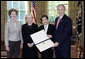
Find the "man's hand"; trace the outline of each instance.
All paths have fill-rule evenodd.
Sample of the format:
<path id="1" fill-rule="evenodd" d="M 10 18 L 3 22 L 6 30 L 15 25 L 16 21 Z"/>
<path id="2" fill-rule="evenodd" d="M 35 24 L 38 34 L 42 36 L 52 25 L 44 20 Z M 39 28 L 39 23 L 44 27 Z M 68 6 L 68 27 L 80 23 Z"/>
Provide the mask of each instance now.
<path id="1" fill-rule="evenodd" d="M 57 42 L 55 42 L 53 46 L 54 47 L 56 47 L 60 44 Z"/>

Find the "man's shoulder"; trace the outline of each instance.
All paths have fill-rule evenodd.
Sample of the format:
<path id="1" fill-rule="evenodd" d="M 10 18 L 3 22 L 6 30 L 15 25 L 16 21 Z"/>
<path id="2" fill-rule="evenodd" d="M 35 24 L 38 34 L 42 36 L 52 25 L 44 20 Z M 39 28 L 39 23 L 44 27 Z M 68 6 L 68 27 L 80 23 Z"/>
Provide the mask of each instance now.
<path id="1" fill-rule="evenodd" d="M 58 19 L 60 17 L 58 16 L 54 19 Z"/>
<path id="2" fill-rule="evenodd" d="M 64 17 L 70 19 L 72 19 L 67 15 L 65 13 Z"/>
<path id="3" fill-rule="evenodd" d="M 70 18 L 72 17 L 70 17 L 65 14 L 64 17 L 66 21 L 68 20 L 69 21 L 73 20 Z"/>
<path id="4" fill-rule="evenodd" d="M 59 16 L 55 18 L 55 22 L 58 20 Z"/>
<path id="5" fill-rule="evenodd" d="M 68 16 L 65 20 L 66 23 L 72 24 L 72 19 Z"/>

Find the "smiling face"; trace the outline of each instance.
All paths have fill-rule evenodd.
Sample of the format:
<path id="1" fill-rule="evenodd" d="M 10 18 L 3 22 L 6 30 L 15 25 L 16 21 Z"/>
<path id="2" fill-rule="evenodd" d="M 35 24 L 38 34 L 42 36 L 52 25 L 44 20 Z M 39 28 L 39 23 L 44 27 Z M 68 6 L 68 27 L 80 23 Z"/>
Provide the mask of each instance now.
<path id="1" fill-rule="evenodd" d="M 47 25 L 48 23 L 48 19 L 45 17 L 43 17 L 42 20 L 43 25 Z"/>
<path id="2" fill-rule="evenodd" d="M 15 11 L 12 11 L 10 15 L 10 16 L 12 19 L 16 19 L 16 15 L 17 16 Z"/>
<path id="3" fill-rule="evenodd" d="M 30 24 L 31 23 L 33 22 L 33 18 L 31 14 L 25 16 L 27 17 L 25 18 L 26 22 Z"/>
<path id="4" fill-rule="evenodd" d="M 60 16 L 64 15 L 65 13 L 65 7 L 63 5 L 59 5 L 57 8 L 57 12 L 59 15 Z"/>
<path id="5" fill-rule="evenodd" d="M 15 9 L 10 9 L 8 13 L 8 15 L 9 15 L 11 19 L 16 19 L 17 14 L 18 16 L 18 11 Z"/>

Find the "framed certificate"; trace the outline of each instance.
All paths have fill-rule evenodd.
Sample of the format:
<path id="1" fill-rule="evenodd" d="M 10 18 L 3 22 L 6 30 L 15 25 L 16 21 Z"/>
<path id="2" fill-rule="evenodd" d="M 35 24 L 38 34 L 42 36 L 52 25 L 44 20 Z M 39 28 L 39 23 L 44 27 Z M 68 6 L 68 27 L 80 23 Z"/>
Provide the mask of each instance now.
<path id="1" fill-rule="evenodd" d="M 52 47 L 54 44 L 47 36 L 47 35 L 44 30 L 40 30 L 42 31 L 39 31 L 30 35 L 37 48 L 38 48 L 40 52 L 42 52 Z"/>

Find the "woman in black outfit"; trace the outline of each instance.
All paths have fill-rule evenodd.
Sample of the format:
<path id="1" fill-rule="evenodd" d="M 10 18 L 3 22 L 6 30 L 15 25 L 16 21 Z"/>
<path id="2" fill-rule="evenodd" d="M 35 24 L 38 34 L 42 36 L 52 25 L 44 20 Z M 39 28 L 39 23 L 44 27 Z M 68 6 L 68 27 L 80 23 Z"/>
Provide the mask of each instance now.
<path id="1" fill-rule="evenodd" d="M 54 41 L 53 38 L 54 29 L 54 25 L 49 24 L 49 20 L 47 15 L 43 15 L 41 18 L 41 21 L 43 25 L 42 24 L 39 28 L 39 30 L 43 30 L 44 29 L 48 37 L 53 41 Z M 42 52 L 41 53 L 41 58 L 53 58 L 53 50 L 54 49 L 50 48 L 46 50 Z"/>
<path id="2" fill-rule="evenodd" d="M 22 25 L 22 32 L 23 42 L 24 40 L 23 45 L 23 53 L 22 57 L 25 58 L 38 58 L 38 50 L 36 46 L 34 44 L 30 36 L 32 34 L 38 31 L 38 27 L 36 23 L 35 25 L 33 22 L 33 16 L 31 14 L 27 14 L 29 15 L 26 15 L 25 21 L 26 19 L 26 24 Z"/>

